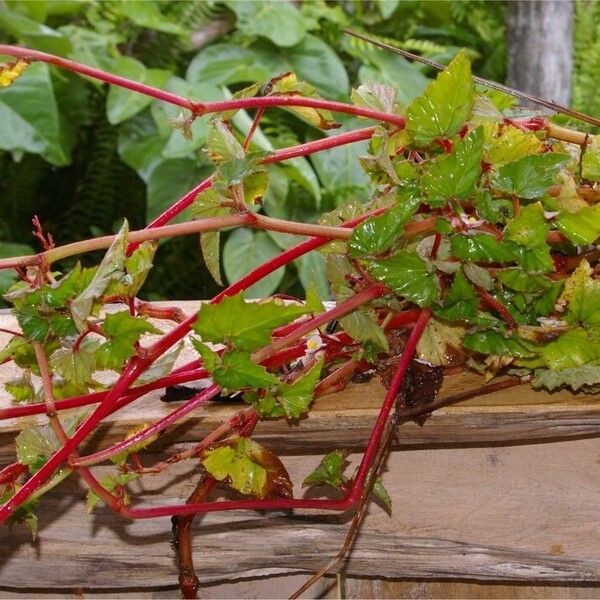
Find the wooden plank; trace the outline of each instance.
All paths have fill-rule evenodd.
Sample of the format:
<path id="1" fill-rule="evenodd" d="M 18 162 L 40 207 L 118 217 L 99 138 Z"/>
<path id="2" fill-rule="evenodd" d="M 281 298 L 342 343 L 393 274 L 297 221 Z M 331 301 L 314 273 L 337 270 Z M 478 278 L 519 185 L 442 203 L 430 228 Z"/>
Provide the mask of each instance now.
<path id="1" fill-rule="evenodd" d="M 598 441 L 592 439 L 518 446 L 439 449 L 418 449 L 392 452 L 383 479 L 395 501 L 392 518 L 376 505 L 371 508 L 348 566 L 349 575 L 413 579 L 463 579 L 542 582 L 600 582 L 600 524 L 596 515 L 600 501 Z M 176 571 L 173 560 L 169 518 L 125 523 L 103 508 L 90 516 L 85 513 L 82 490 L 74 479 L 42 501 L 40 540 L 33 545 L 22 527 L 0 529 L 0 587 L 67 587 L 84 585 L 94 589 L 113 589 L 140 586 L 147 590 L 176 582 Z M 346 531 L 348 516 L 296 514 L 292 516 L 242 512 L 206 515 L 197 526 L 194 547 L 199 572 L 204 582 L 228 580 L 312 570 L 337 551 Z M 144 505 L 183 501 L 194 483 L 180 470 L 168 481 L 163 475 L 143 479 Z M 286 461 L 296 485 L 319 460 L 317 456 L 287 457 Z"/>

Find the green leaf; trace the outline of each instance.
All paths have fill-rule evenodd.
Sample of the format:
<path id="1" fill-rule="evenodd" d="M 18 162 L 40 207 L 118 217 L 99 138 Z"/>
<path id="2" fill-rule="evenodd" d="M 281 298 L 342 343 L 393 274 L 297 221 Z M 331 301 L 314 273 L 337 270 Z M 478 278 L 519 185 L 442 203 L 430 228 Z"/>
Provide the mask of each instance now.
<path id="1" fill-rule="evenodd" d="M 556 224 L 559 230 L 575 245 L 589 245 L 594 243 L 600 236 L 600 203 L 584 208 L 574 213 L 563 211 L 556 220 Z"/>
<path id="2" fill-rule="evenodd" d="M 231 283 L 239 279 L 268 260 L 278 255 L 281 251 L 268 234 L 264 232 L 254 232 L 247 229 L 236 229 L 228 237 L 223 250 L 223 266 L 227 280 Z M 276 290 L 283 277 L 284 269 L 280 268 L 249 288 L 245 293 L 250 297 L 262 298 L 270 295 Z"/>
<path id="3" fill-rule="evenodd" d="M 499 198 L 493 198 L 489 191 L 486 190 L 475 194 L 474 203 L 476 210 L 480 217 L 492 223 L 503 223 L 513 215 L 513 206 L 510 200 Z"/>
<path id="4" fill-rule="evenodd" d="M 143 28 L 176 35 L 184 35 L 188 34 L 188 29 L 181 24 L 176 22 L 173 17 L 169 17 L 168 11 L 161 10 L 161 4 L 154 2 L 123 2 L 119 4 L 119 10 L 135 24 Z"/>
<path id="5" fill-rule="evenodd" d="M 28 152 L 40 155 L 54 165 L 63 166 L 70 163 L 70 145 L 67 140 L 61 122 L 61 117 L 48 65 L 40 63 L 29 65 L 24 74 L 20 76 L 17 83 L 9 87 L 0 89 L 0 149 L 12 152 Z"/>
<path id="6" fill-rule="evenodd" d="M 130 256 L 125 259 L 125 275 L 118 281 L 110 285 L 108 293 L 118 296 L 124 296 L 130 298 L 135 298 L 143 285 L 153 265 L 153 261 L 158 245 L 156 241 L 146 241 L 139 245 Z"/>
<path id="7" fill-rule="evenodd" d="M 314 389 L 318 382 L 323 365 L 323 360 L 316 363 L 310 370 L 291 384 L 284 384 L 280 386 L 277 399 L 283 408 L 286 416 L 290 419 L 297 419 L 307 412 L 314 398 Z"/>
<path id="8" fill-rule="evenodd" d="M 247 353 L 234 351 L 224 353 L 221 358 L 220 364 L 212 373 L 212 377 L 215 383 L 228 390 L 240 390 L 246 388 L 265 388 L 279 384 L 279 379 L 274 375 L 268 372 L 264 367 L 253 362 Z"/>
<path id="9" fill-rule="evenodd" d="M 546 244 L 546 239 L 550 226 L 545 219 L 543 207 L 540 202 L 536 202 L 527 206 L 522 207 L 519 215 L 507 222 L 504 232 L 505 239 L 513 241 L 519 245 L 533 249 Z"/>
<path id="10" fill-rule="evenodd" d="M 455 359 L 462 357 L 463 353 L 461 346 L 462 339 L 464 332 L 464 328 L 459 325 L 448 324 L 433 317 L 428 323 L 417 345 L 416 352 L 419 359 L 424 360 L 433 365 L 440 366 L 455 365 L 458 361 Z"/>
<path id="11" fill-rule="evenodd" d="M 451 239 L 451 246 L 452 254 L 457 258 L 464 261 L 477 262 L 512 262 L 516 260 L 517 256 L 514 246 L 498 240 L 491 235 L 482 233 L 481 234 L 465 235 L 460 234 L 455 236 Z"/>
<path id="12" fill-rule="evenodd" d="M 440 291 L 438 279 L 425 262 L 413 252 L 405 251 L 400 251 L 391 258 L 371 261 L 367 262 L 367 269 L 375 279 L 386 284 L 397 294 L 422 307 L 430 305 L 439 298 Z"/>
<path id="13" fill-rule="evenodd" d="M 444 71 L 440 73 L 435 81 L 429 84 L 423 95 L 416 98 L 408 107 L 406 129 L 416 144 L 422 146 L 429 144 L 436 139 L 449 138 L 458 132 L 471 115 L 474 99 L 474 85 L 472 80 L 470 63 L 467 57 L 467 51 L 461 50 Z"/>
<path id="14" fill-rule="evenodd" d="M 116 125 L 130 118 L 148 107 L 153 101 L 153 97 L 116 86 L 110 86 L 106 102 L 106 112 L 109 123 Z M 116 74 L 153 87 L 163 88 L 173 73 L 167 70 L 157 69 L 148 69 L 139 61 L 129 56 L 122 56 L 112 65 L 111 70 Z"/>
<path id="15" fill-rule="evenodd" d="M 483 147 L 483 129 L 479 127 L 462 140 L 455 144 L 452 154 L 439 156 L 433 160 L 422 178 L 423 189 L 427 195 L 427 203 L 433 207 L 443 207 L 450 198 L 461 199 L 466 199 L 474 192 L 475 186 L 481 174 L 481 162 Z"/>
<path id="16" fill-rule="evenodd" d="M 50 323 L 48 319 L 40 314 L 38 308 L 31 306 L 27 306 L 13 311 L 16 315 L 20 327 L 26 339 L 33 342 L 42 342 L 46 341 L 51 329 Z"/>
<path id="17" fill-rule="evenodd" d="M 24 402 L 27 403 L 36 401 L 36 391 L 31 378 L 31 370 L 26 370 L 17 378 L 6 382 L 4 388 L 11 394 L 13 403 L 20 403 Z"/>
<path id="18" fill-rule="evenodd" d="M 529 155 L 500 167 L 493 179 L 492 184 L 496 190 L 515 195 L 520 198 L 531 199 L 542 197 L 553 184 L 560 170 L 570 158 L 566 154 L 547 153 L 540 155 Z"/>
<path id="19" fill-rule="evenodd" d="M 296 95 L 311 98 L 320 98 L 314 86 L 304 81 L 299 80 L 294 72 L 286 72 L 271 79 L 266 86 L 266 95 L 285 95 L 283 96 Z M 308 107 L 294 106 L 288 106 L 287 110 L 295 113 L 312 125 L 325 130 L 337 128 L 341 125 L 334 121 L 331 111 L 324 109 Z"/>
<path id="20" fill-rule="evenodd" d="M 584 259 L 566 281 L 564 285 L 564 290 L 559 300 L 559 304 L 568 303 L 568 308 L 564 318 L 570 323 L 575 324 L 579 323 L 586 327 L 592 327 L 600 324 L 600 280 L 592 278 L 594 271 L 587 261 Z"/>
<path id="21" fill-rule="evenodd" d="M 455 275 L 451 288 L 444 298 L 443 308 L 434 307 L 435 314 L 449 321 L 464 321 L 476 315 L 479 302 L 477 295 L 465 276 L 461 271 L 457 271 Z"/>
<path id="22" fill-rule="evenodd" d="M 272 41 L 276 46 L 285 47 L 294 46 L 302 40 L 306 33 L 305 23 L 301 13 L 295 6 L 289 3 L 282 4 L 276 0 L 256 0 L 249 2 L 242 0 L 227 0 L 226 4 L 235 12 L 237 18 L 236 25 L 239 30 L 246 35 L 264 37 Z"/>
<path id="23" fill-rule="evenodd" d="M 193 338 L 191 343 L 201 356 L 203 363 L 203 367 L 210 373 L 214 372 L 221 362 L 220 355 L 205 344 L 202 343 L 199 339 Z"/>
<path id="24" fill-rule="evenodd" d="M 125 274 L 125 257 L 127 245 L 127 237 L 129 228 L 126 220 L 109 248 L 89 284 L 70 304 L 70 310 L 78 330 L 82 333 L 87 330 L 86 320 L 92 313 L 96 307 L 98 301 L 112 282 L 120 281 Z"/>
<path id="25" fill-rule="evenodd" d="M 600 337 L 597 330 L 588 330 L 581 328 L 576 328 L 565 332 L 555 339 L 537 348 L 539 359 L 530 361 L 525 359 L 518 362 L 523 365 L 531 367 L 546 366 L 554 370 L 560 370 L 579 367 L 590 363 L 594 364 L 600 362 Z"/>
<path id="26" fill-rule="evenodd" d="M 392 501 L 391 497 L 389 493 L 383 484 L 382 479 L 379 475 L 376 479 L 372 489 L 372 493 L 375 498 L 379 499 L 384 506 L 388 513 L 391 513 L 392 507 Z"/>
<path id="27" fill-rule="evenodd" d="M 24 523 L 29 529 L 32 536 L 32 541 L 36 540 L 38 528 L 38 519 L 34 511 L 38 504 L 38 499 L 33 499 L 25 502 L 18 507 L 11 515 L 6 522 L 9 526 L 15 523 Z M 6 486 L 0 490 L 0 504 L 3 505 L 11 499 L 22 486 L 17 484 L 12 486 Z"/>
<path id="28" fill-rule="evenodd" d="M 286 470 L 279 458 L 265 447 L 250 439 L 244 437 L 234 436 L 202 451 L 201 456 L 202 465 L 212 477 L 227 484 L 231 488 L 243 494 L 257 498 L 280 497 L 292 497 L 292 483 Z"/>
<path id="29" fill-rule="evenodd" d="M 355 257 L 381 254 L 389 249 L 396 241 L 403 231 L 404 226 L 410 219 L 421 203 L 420 198 L 415 195 L 408 198 L 403 202 L 392 208 L 384 214 L 368 219 L 353 230 L 353 234 L 348 243 L 349 255 Z"/>
<path id="30" fill-rule="evenodd" d="M 38 426 L 31 426 L 24 429 L 20 432 L 16 438 L 16 454 L 18 461 L 28 466 L 32 474 L 41 468 L 45 463 L 62 445 L 54 433 L 50 424 Z M 84 413 L 78 413 L 61 419 L 62 424 L 66 434 L 70 437 L 87 415 Z"/>
<path id="31" fill-rule="evenodd" d="M 182 196 L 212 173 L 213 168 L 206 165 L 198 167 L 196 160 L 186 159 L 170 159 L 160 161 L 150 172 L 147 182 L 147 199 L 146 220 L 151 221 L 174 203 L 178 198 Z M 174 222 L 184 221 L 189 213 L 185 210 L 184 213 L 175 218 Z"/>
<path id="32" fill-rule="evenodd" d="M 72 47 L 68 38 L 60 32 L 15 11 L 9 10 L 7 6 L 3 6 L 0 12 L 0 28 L 17 38 L 28 47 L 63 56 L 67 55 L 70 51 Z"/>
<path id="33" fill-rule="evenodd" d="M 497 272 L 497 277 L 500 282 L 507 287 L 517 292 L 532 293 L 542 292 L 550 288 L 553 284 L 552 280 L 542 275 L 534 275 L 526 273 L 521 268 L 510 268 L 506 269 L 502 269 Z"/>
<path id="34" fill-rule="evenodd" d="M 346 462 L 347 451 L 343 450 L 335 450 L 324 457 L 321 461 L 316 469 L 305 478 L 302 484 L 302 487 L 322 485 L 329 485 L 337 489 L 339 489 L 346 484 L 347 480 L 343 473 Z"/>
<path id="35" fill-rule="evenodd" d="M 126 490 L 126 484 L 137 479 L 139 476 L 136 472 L 120 472 L 117 474 L 111 474 L 101 479 L 99 482 L 106 490 L 116 496 L 124 506 L 130 504 L 130 497 Z M 103 502 L 99 496 L 95 492 L 90 489 L 87 494 L 86 501 L 86 508 L 88 513 L 91 513 L 99 502 Z"/>
<path id="36" fill-rule="evenodd" d="M 473 283 L 477 286 L 485 290 L 491 290 L 493 286 L 493 279 L 488 270 L 473 263 L 464 263 L 462 267 L 465 276 Z"/>
<path id="37" fill-rule="evenodd" d="M 87 390 L 89 385 L 92 381 L 92 375 L 96 368 L 96 353 L 100 344 L 98 340 L 87 338 L 80 344 L 79 349 L 67 348 L 58 348 L 50 357 L 49 364 L 53 372 L 58 373 L 66 381 L 80 388 Z"/>
<path id="38" fill-rule="evenodd" d="M 581 165 L 583 178 L 594 181 L 600 181 L 600 135 L 593 136 L 589 136 L 583 153 Z"/>
<path id="39" fill-rule="evenodd" d="M 30 245 L 0 241 L 0 259 L 23 255 L 32 254 L 33 250 Z M 17 276 L 15 272 L 10 270 L 2 270 L 0 273 L 0 296 L 17 280 Z"/>
<path id="40" fill-rule="evenodd" d="M 422 72 L 418 65 L 411 63 L 402 56 L 385 52 L 371 51 L 358 54 L 358 58 L 363 62 L 358 71 L 358 78 L 363 83 L 374 81 L 384 84 L 397 90 L 397 101 L 402 105 L 406 105 L 423 92 L 430 81 Z"/>
<path id="41" fill-rule="evenodd" d="M 224 121 L 218 120 L 212 122 L 207 139 L 206 146 L 208 154 L 211 160 L 216 163 L 221 163 L 238 159 L 243 159 L 245 155 L 244 149 L 230 129 Z"/>
<path id="42" fill-rule="evenodd" d="M 154 381 L 170 374 L 174 367 L 176 361 L 184 346 L 184 342 L 182 340 L 177 346 L 154 361 L 151 366 L 144 371 L 135 381 L 135 385 L 143 385 Z"/>
<path id="43" fill-rule="evenodd" d="M 318 314 L 326 311 L 318 291 L 316 283 L 315 284 L 314 280 L 305 288 L 306 292 L 305 307 L 307 311 L 314 314 Z"/>
<path id="44" fill-rule="evenodd" d="M 78 261 L 71 271 L 54 283 L 45 285 L 41 289 L 41 295 L 45 303 L 49 306 L 55 309 L 65 308 L 71 299 L 78 295 L 89 285 L 95 274 L 97 268 L 82 268 Z"/>
<path id="45" fill-rule="evenodd" d="M 159 329 L 147 321 L 145 317 L 134 317 L 127 310 L 107 315 L 101 327 L 103 333 L 107 336 L 108 340 L 99 347 L 96 353 L 97 364 L 99 368 L 120 370 L 125 361 L 136 353 L 135 345 L 143 334 L 149 333 L 156 334 L 162 333 Z"/>
<path id="46" fill-rule="evenodd" d="M 213 232 L 202 232 L 200 235 L 200 244 L 203 258 L 208 270 L 212 276 L 219 285 L 223 285 L 221 277 L 220 264 L 220 231 Z M 195 218 L 207 218 L 221 216 L 226 214 L 230 211 L 220 205 L 226 199 L 212 187 L 198 194 L 192 206 L 192 213 Z"/>
<path id="47" fill-rule="evenodd" d="M 568 388 L 575 392 L 582 391 L 586 392 L 588 387 L 592 393 L 598 393 L 597 387 L 600 383 L 600 365 L 584 365 L 574 368 L 568 368 L 557 371 L 550 369 L 536 369 L 534 378 L 531 386 L 537 389 L 544 388 L 549 391 L 555 391 L 564 388 Z"/>
<path id="48" fill-rule="evenodd" d="M 496 331 L 487 330 L 474 333 L 468 334 L 463 337 L 462 343 L 465 348 L 487 355 L 517 357 L 533 357 L 535 353 L 529 344 L 515 335 L 508 337 Z"/>
<path id="49" fill-rule="evenodd" d="M 543 142 L 532 132 L 525 132 L 511 125 L 504 124 L 502 127 L 495 123 L 491 123 L 484 126 L 486 135 L 485 146 L 485 157 L 486 161 L 497 167 L 510 163 L 528 156 L 539 154 L 543 151 Z"/>
<path id="50" fill-rule="evenodd" d="M 394 113 L 395 109 L 397 90 L 395 87 L 378 84 L 369 81 L 352 90 L 351 95 L 351 100 L 356 106 L 368 108 L 389 113 Z"/>
<path id="51" fill-rule="evenodd" d="M 285 305 L 274 301 L 256 302 L 245 302 L 240 293 L 234 296 L 224 298 L 219 304 L 204 304 L 199 311 L 198 318 L 193 328 L 205 341 L 228 344 L 237 350 L 252 351 L 268 344 L 271 339 L 272 330 L 281 325 L 289 323 L 306 312 L 304 307 L 294 304 Z"/>

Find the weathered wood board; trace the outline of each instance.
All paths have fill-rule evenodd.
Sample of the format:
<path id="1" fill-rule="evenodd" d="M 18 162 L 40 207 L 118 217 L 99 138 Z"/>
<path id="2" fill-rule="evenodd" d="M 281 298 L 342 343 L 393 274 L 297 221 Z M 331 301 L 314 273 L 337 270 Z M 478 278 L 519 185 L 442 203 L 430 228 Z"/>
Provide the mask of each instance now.
<path id="1" fill-rule="evenodd" d="M 489 581 L 582 582 L 600 583 L 600 522 L 597 517 L 600 500 L 600 442 L 600 407 L 592 396 L 537 393 L 524 386 L 440 410 L 422 427 L 408 422 L 400 427 L 399 440 L 388 460 L 384 481 L 395 502 L 391 518 L 379 506 L 372 506 L 347 569 L 351 575 L 409 579 L 472 579 Z M 25 528 L 0 528 L 0 591 L 84 588 L 99 590 L 160 590 L 177 582 L 169 519 L 124 522 L 102 507 L 90 516 L 85 511 L 83 488 L 75 475 L 41 500 L 39 539 L 33 544 Z M 241 512 L 208 515 L 198 520 L 194 555 L 203 582 L 231 581 L 264 575 L 289 574 L 314 570 L 338 550 L 347 528 L 349 515 L 270 514 Z M 298 495 L 302 479 L 317 464 L 323 451 L 342 446 L 358 451 L 364 446 L 384 393 L 378 383 L 351 386 L 344 392 L 318 401 L 310 416 L 297 424 L 263 422 L 257 432 L 262 441 L 284 452 Z M 172 474 L 147 477 L 131 486 L 146 506 L 185 501 L 195 482 L 184 475 L 194 464 L 177 465 Z M 99 431 L 90 447 L 99 447 L 122 437 L 133 424 L 146 422 L 174 410 L 155 394 L 149 395 L 117 415 Z M 157 452 L 194 442 L 238 407 L 219 405 L 198 410 L 187 425 L 160 439 Z M 0 465 L 10 461 L 14 451 L 15 422 L 0 423 Z M 476 376 L 448 377 L 443 396 L 478 384 Z M 10 316 L 1 317 L 2 326 L 14 327 Z M 13 376 L 0 369 L 3 382 Z"/>

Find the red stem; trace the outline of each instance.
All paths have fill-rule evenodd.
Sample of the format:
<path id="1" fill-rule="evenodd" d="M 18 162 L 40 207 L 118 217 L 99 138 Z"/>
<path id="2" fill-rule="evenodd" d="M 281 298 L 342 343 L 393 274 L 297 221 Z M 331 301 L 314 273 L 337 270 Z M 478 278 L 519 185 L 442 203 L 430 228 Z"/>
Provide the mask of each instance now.
<path id="1" fill-rule="evenodd" d="M 393 124 L 400 128 L 404 128 L 406 119 L 402 116 L 344 103 L 292 95 L 293 96 L 267 96 L 248 98 L 242 98 L 211 102 L 203 102 L 193 103 L 193 112 L 198 115 L 223 112 L 231 110 L 276 107 L 304 107 L 328 110 L 335 112 L 350 114 Z"/>

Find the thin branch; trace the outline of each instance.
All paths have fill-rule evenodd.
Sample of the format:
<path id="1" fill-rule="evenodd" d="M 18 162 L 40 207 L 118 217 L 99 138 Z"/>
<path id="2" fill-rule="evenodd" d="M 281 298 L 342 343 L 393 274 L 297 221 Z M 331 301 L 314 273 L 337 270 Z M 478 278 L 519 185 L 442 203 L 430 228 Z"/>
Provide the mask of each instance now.
<path id="1" fill-rule="evenodd" d="M 474 81 L 485 86 L 505 93 L 523 100 L 527 100 L 550 109 L 570 116 L 577 119 L 591 124 L 596 126 L 600 126 L 600 119 L 585 114 L 568 107 L 532 95 L 486 79 L 477 76 L 473 76 Z M 382 42 L 371 38 L 363 34 L 348 29 L 344 29 L 344 33 L 383 49 L 429 66 L 440 71 L 445 70 L 445 66 L 408 51 Z"/>

